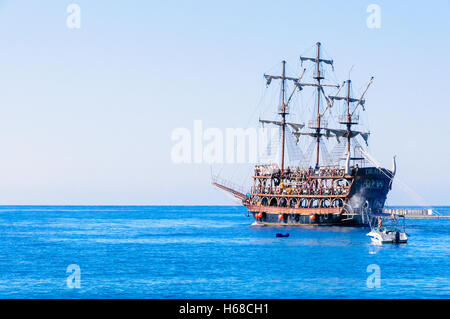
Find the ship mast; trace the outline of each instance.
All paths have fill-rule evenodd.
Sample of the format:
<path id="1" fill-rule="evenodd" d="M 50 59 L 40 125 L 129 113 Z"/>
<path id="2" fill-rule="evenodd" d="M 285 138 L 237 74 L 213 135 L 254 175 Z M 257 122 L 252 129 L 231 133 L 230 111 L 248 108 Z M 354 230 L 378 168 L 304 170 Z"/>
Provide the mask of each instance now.
<path id="1" fill-rule="evenodd" d="M 367 140 L 369 133 L 366 133 L 358 131 L 352 131 L 352 125 L 358 124 L 358 117 L 353 117 L 354 113 L 360 105 L 364 110 L 364 102 L 365 104 L 364 96 L 367 91 L 373 80 L 372 76 L 363 93 L 359 99 L 353 98 L 351 96 L 351 80 L 344 81 L 347 83 L 347 92 L 346 96 L 329 96 L 333 100 L 344 100 L 346 103 L 346 114 L 341 117 L 340 124 L 346 125 L 346 130 L 332 130 L 335 135 L 345 137 L 347 140 L 347 156 L 351 159 L 357 159 L 355 158 L 350 158 L 351 146 L 351 138 L 362 135 L 367 144 Z M 353 103 L 356 102 L 356 104 L 352 112 L 350 109 L 350 103 Z"/>
<path id="2" fill-rule="evenodd" d="M 285 79 L 286 81 L 285 74 L 285 67 L 286 61 L 283 60 L 282 63 L 283 66 L 282 71 L 282 93 L 281 108 L 279 113 L 282 117 L 282 124 L 281 122 L 282 130 L 282 141 L 281 162 L 281 172 L 285 171 L 284 170 L 284 163 L 285 143 L 286 119 L 286 114 L 287 114 L 286 110 L 285 97 Z"/>
<path id="3" fill-rule="evenodd" d="M 277 79 L 281 80 L 281 105 L 277 114 L 281 115 L 282 119 L 281 121 L 260 120 L 261 123 L 269 123 L 274 124 L 280 126 L 282 130 L 281 157 L 281 171 L 284 171 L 285 146 L 286 134 L 286 125 L 290 125 L 292 127 L 297 131 L 299 129 L 304 127 L 304 125 L 296 123 L 286 122 L 287 108 L 292 97 L 295 91 L 295 87 L 293 90 L 288 100 L 286 102 L 286 80 L 295 81 L 295 83 L 299 83 L 299 82 L 303 76 L 304 72 L 302 74 L 299 78 L 286 77 L 286 61 L 282 60 L 282 76 L 264 75 L 267 81 L 266 87 L 271 83 L 272 79 Z"/>
<path id="4" fill-rule="evenodd" d="M 350 154 L 351 146 L 350 148 L 351 136 L 351 127 L 352 123 L 351 123 L 350 104 L 350 90 L 351 82 L 350 78 L 347 82 L 347 124 L 346 122 L 347 128 L 347 154 Z"/>
<path id="5" fill-rule="evenodd" d="M 323 59 L 321 57 L 321 43 L 317 41 L 317 52 L 316 57 L 308 57 L 300 56 L 301 62 L 308 61 L 316 63 L 316 70 L 313 77 L 316 81 L 316 83 L 307 83 L 301 81 L 305 73 L 306 69 L 303 69 L 303 73 L 298 77 L 292 77 L 286 76 L 285 67 L 286 62 L 282 60 L 282 76 L 264 74 L 266 81 L 266 87 L 268 87 L 273 79 L 281 80 L 281 106 L 278 113 L 282 117 L 281 121 L 259 120 L 262 123 L 269 123 L 281 126 L 282 131 L 281 164 L 281 171 L 284 171 L 284 164 L 286 137 L 286 126 L 288 125 L 294 129 L 294 134 L 302 135 L 303 133 L 299 132 L 299 129 L 303 128 L 304 124 L 286 122 L 287 108 L 296 89 L 301 90 L 305 87 L 317 87 L 317 102 L 316 119 L 311 121 L 310 122 L 309 128 L 315 130 L 314 134 L 305 133 L 316 138 L 316 167 L 319 167 L 320 155 L 320 142 L 322 134 L 322 126 L 321 119 L 323 115 L 320 111 L 320 105 L 321 101 L 320 96 L 324 94 L 325 99 L 329 105 L 327 109 L 332 105 L 326 96 L 323 88 L 326 87 L 336 88 L 340 90 L 341 86 L 333 84 L 323 84 L 321 81 L 324 77 L 321 70 L 321 63 L 324 63 L 333 66 L 333 60 Z M 286 102 L 286 88 L 285 84 L 286 80 L 294 83 L 294 89 Z"/>
<path id="6" fill-rule="evenodd" d="M 320 111 L 321 95 L 323 93 L 326 100 L 327 98 L 324 92 L 324 87 L 329 87 L 340 88 L 339 85 L 328 84 L 324 84 L 320 81 L 325 78 L 321 69 L 321 63 L 325 63 L 333 66 L 333 60 L 321 59 L 321 43 L 317 41 L 316 45 L 317 45 L 316 57 L 308 57 L 300 56 L 300 61 L 310 61 L 316 63 L 316 68 L 313 77 L 316 81 L 316 83 L 301 83 L 301 86 L 312 86 L 317 88 L 317 100 L 316 119 L 311 121 L 310 122 L 309 128 L 315 130 L 314 136 L 316 139 L 316 162 L 315 166 L 319 168 L 320 156 L 320 144 L 322 133 L 322 123 L 321 119 L 323 115 Z M 327 99 L 327 104 L 329 102 Z M 331 105 L 328 106 L 331 107 Z"/>
<path id="7" fill-rule="evenodd" d="M 320 147 L 321 129 L 321 122 L 320 105 L 321 85 L 320 81 L 322 77 L 320 73 L 320 47 L 321 43 L 317 41 L 317 48 L 316 69 L 316 74 L 315 78 L 317 82 L 317 105 L 316 134 L 317 135 L 316 140 L 317 143 L 316 148 L 316 168 L 320 167 L 319 166 Z"/>

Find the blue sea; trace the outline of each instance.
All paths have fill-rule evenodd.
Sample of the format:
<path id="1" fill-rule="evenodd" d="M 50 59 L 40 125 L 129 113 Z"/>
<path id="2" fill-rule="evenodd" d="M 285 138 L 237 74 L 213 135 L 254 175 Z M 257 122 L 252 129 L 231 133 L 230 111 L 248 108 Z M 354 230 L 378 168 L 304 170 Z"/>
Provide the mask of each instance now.
<path id="1" fill-rule="evenodd" d="M 283 227 L 254 226 L 244 207 L 144 206 L 1 206 L 0 211 L 0 298 L 450 298 L 450 220 L 429 220 L 407 219 L 407 231 L 410 236 L 408 244 L 376 246 L 371 243 L 364 228 L 314 227 Z M 275 238 L 276 232 L 290 232 L 290 238 Z M 379 284 L 374 286 L 370 278 L 376 274 Z"/>

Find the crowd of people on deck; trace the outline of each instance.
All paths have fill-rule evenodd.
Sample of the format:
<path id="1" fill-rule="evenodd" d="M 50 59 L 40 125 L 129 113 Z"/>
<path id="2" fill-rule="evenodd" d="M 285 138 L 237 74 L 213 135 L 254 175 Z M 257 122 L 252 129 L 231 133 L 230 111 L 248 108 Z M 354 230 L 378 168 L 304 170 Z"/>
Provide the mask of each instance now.
<path id="1" fill-rule="evenodd" d="M 273 180 L 269 183 L 263 182 L 253 187 L 252 193 L 261 194 L 284 195 L 344 195 L 348 193 L 348 188 L 338 183 L 321 183 L 316 180 L 306 182 L 310 176 L 319 177 L 342 177 L 344 174 L 344 169 L 338 168 L 327 168 L 329 167 L 315 169 L 311 167 L 306 169 L 288 167 L 282 172 L 276 164 L 269 165 L 259 165 L 255 167 L 255 176 L 269 177 Z"/>
<path id="2" fill-rule="evenodd" d="M 282 181 L 278 186 L 274 186 L 270 185 L 264 186 L 261 184 L 253 187 L 252 192 L 258 194 L 286 195 L 343 195 L 347 194 L 348 190 L 344 185 L 326 186 L 328 185 L 319 185 L 315 183 L 303 183 L 300 185 L 284 185 Z"/>
<path id="3" fill-rule="evenodd" d="M 254 175 L 267 177 L 268 176 L 277 177 L 277 176 L 293 180 L 304 180 L 311 176 L 319 176 L 330 177 L 343 176 L 346 169 L 340 168 L 332 168 L 328 167 L 315 169 L 311 167 L 304 169 L 297 167 L 288 167 L 282 172 L 275 163 L 271 165 L 259 165 L 255 167 Z"/>

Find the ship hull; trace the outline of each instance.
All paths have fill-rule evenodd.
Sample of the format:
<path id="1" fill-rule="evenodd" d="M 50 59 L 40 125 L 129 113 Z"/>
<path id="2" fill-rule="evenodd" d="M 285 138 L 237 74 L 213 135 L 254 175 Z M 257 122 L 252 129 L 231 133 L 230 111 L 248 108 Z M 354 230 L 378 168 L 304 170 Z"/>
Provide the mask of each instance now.
<path id="1" fill-rule="evenodd" d="M 377 213 L 381 212 L 384 206 L 391 184 L 390 177 L 393 173 L 385 169 L 381 169 L 373 168 L 361 168 L 353 170 L 351 187 L 348 195 L 342 198 L 343 205 L 336 207 L 282 207 L 244 204 L 255 220 L 259 224 L 265 225 L 288 226 L 346 226 L 367 227 L 375 221 L 370 217 L 371 213 Z M 295 196 L 299 204 L 302 196 Z M 286 197 L 285 203 L 289 203 L 291 197 Z"/>
<path id="2" fill-rule="evenodd" d="M 361 227 L 368 226 L 368 222 L 363 221 L 361 216 L 351 216 L 335 214 L 313 214 L 309 215 L 305 214 L 289 214 L 279 218 L 280 214 L 272 213 L 266 213 L 263 218 L 257 218 L 258 212 L 251 212 L 251 213 L 257 224 L 263 225 L 280 226 L 348 226 Z"/>

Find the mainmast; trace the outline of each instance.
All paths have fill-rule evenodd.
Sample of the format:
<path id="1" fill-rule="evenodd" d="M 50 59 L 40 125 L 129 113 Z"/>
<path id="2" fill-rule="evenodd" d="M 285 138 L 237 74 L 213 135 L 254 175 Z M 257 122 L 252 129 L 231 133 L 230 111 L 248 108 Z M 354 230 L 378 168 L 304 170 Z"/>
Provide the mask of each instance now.
<path id="1" fill-rule="evenodd" d="M 317 41 L 316 45 L 317 45 L 316 57 L 306 57 L 300 56 L 300 61 L 310 61 L 315 63 L 316 67 L 313 77 L 316 81 L 316 83 L 301 83 L 300 86 L 311 86 L 316 87 L 317 91 L 317 101 L 316 116 L 315 120 L 311 120 L 310 123 L 309 128 L 315 130 L 312 136 L 316 138 L 316 161 L 315 166 L 319 168 L 320 156 L 320 145 L 322 133 L 322 116 L 325 114 L 321 114 L 320 108 L 321 98 L 321 94 L 325 94 L 323 87 L 334 87 L 339 89 L 341 87 L 338 85 L 328 84 L 324 84 L 320 81 L 324 79 L 323 73 L 321 69 L 321 63 L 325 63 L 333 66 L 333 60 L 323 59 L 321 57 L 321 43 Z M 329 102 L 327 99 L 327 104 Z M 325 100 L 327 97 L 325 96 Z"/>
<path id="2" fill-rule="evenodd" d="M 317 41 L 317 48 L 316 69 L 316 76 L 314 76 L 317 82 L 317 100 L 316 129 L 316 136 L 317 134 L 316 141 L 317 145 L 316 146 L 316 168 L 319 167 L 320 148 L 321 128 L 321 122 L 320 105 L 321 85 L 320 80 L 323 78 L 320 72 L 320 49 L 321 43 Z"/>
<path id="3" fill-rule="evenodd" d="M 322 83 L 324 76 L 321 67 L 321 63 L 327 64 L 333 67 L 333 60 L 325 59 L 321 59 L 321 43 L 317 41 L 317 51 L 315 57 L 308 57 L 300 56 L 301 62 L 306 61 L 315 62 L 316 68 L 313 77 L 316 80 L 315 83 L 307 83 L 301 81 L 306 70 L 305 68 L 299 77 L 292 77 L 286 76 L 285 67 L 286 62 L 282 60 L 282 75 L 270 75 L 264 74 L 266 81 L 266 86 L 269 86 L 272 80 L 281 80 L 281 106 L 278 112 L 281 117 L 281 121 L 265 120 L 258 120 L 262 123 L 268 123 L 280 126 L 282 130 L 281 167 L 281 171 L 284 171 L 284 164 L 286 137 L 286 126 L 289 125 L 289 127 L 293 129 L 293 134 L 297 136 L 304 135 L 308 135 L 316 139 L 316 167 L 319 167 L 320 155 L 320 144 L 323 129 L 326 129 L 326 123 L 322 123 L 322 117 L 325 113 L 322 114 L 320 109 L 321 103 L 321 94 L 324 94 L 324 97 L 328 105 L 327 109 L 331 107 L 332 103 L 325 94 L 324 87 L 335 88 L 340 90 L 341 86 L 333 84 Z M 299 131 L 305 125 L 296 123 L 286 122 L 287 108 L 296 89 L 300 91 L 305 87 L 316 87 L 317 91 L 317 101 L 316 118 L 310 121 L 309 128 L 315 131 L 314 133 L 303 133 Z M 294 83 L 294 88 L 288 99 L 286 101 L 286 80 Z"/>
<path id="4" fill-rule="evenodd" d="M 284 162 L 285 142 L 286 121 L 286 115 L 285 92 L 285 79 L 286 81 L 285 74 L 285 67 L 286 61 L 283 60 L 282 63 L 283 66 L 282 71 L 282 87 L 281 108 L 279 113 L 282 117 L 282 141 L 281 162 L 281 170 L 283 173 L 284 169 Z"/>

